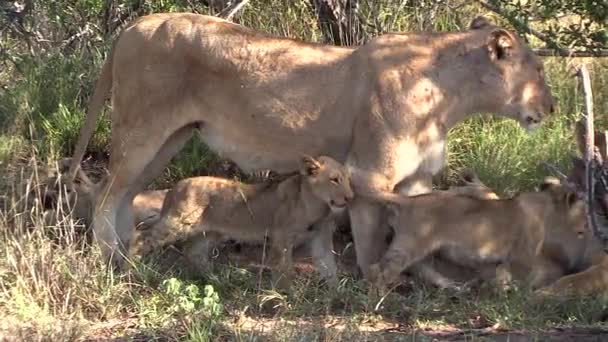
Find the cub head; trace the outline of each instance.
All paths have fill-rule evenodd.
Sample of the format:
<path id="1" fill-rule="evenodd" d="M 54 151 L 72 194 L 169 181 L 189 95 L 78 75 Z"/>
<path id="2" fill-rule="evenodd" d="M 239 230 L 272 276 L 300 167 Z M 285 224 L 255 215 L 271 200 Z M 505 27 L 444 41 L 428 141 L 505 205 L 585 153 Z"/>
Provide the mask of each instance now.
<path id="1" fill-rule="evenodd" d="M 54 203 L 55 210 L 59 209 L 64 213 L 70 213 L 74 220 L 80 219 L 84 220 L 85 224 L 88 225 L 92 218 L 94 199 L 97 192 L 100 187 L 101 183 L 96 184 L 86 175 L 82 169 L 78 169 L 76 178 L 69 184 L 61 183 L 61 175 L 67 174 L 71 159 L 66 157 L 58 162 L 58 174 L 54 176 L 52 188 L 48 190 L 46 195 L 53 198 L 52 202 Z M 49 225 L 55 225 L 54 219 L 49 221 Z"/>
<path id="2" fill-rule="evenodd" d="M 301 173 L 304 177 L 304 181 L 308 184 L 314 196 L 319 198 L 329 205 L 332 211 L 337 212 L 341 211 L 346 208 L 347 204 L 355 197 L 350 182 L 350 177 L 346 169 L 342 164 L 327 156 L 323 156 L 316 158 L 306 156 L 302 158 Z"/>
<path id="3" fill-rule="evenodd" d="M 585 239 L 590 236 L 591 232 L 586 228 L 586 214 L 584 202 L 574 190 L 565 185 L 561 184 L 559 180 L 553 177 L 547 177 L 540 186 L 540 192 L 547 195 L 551 199 L 553 212 L 549 212 L 547 217 L 551 222 L 545 226 L 559 234 L 565 234 L 569 236 L 576 236 L 576 239 Z M 551 231 L 549 235 L 554 234 Z"/>
<path id="4" fill-rule="evenodd" d="M 546 115 L 554 112 L 554 101 L 550 89 L 545 80 L 543 64 L 526 43 L 516 33 L 491 25 L 485 17 L 477 17 L 471 22 L 469 29 L 482 35 L 482 55 L 478 62 L 482 65 L 488 66 L 481 76 L 483 86 L 487 88 L 489 103 L 497 114 L 517 120 L 522 127 L 530 131 L 539 127 Z"/>

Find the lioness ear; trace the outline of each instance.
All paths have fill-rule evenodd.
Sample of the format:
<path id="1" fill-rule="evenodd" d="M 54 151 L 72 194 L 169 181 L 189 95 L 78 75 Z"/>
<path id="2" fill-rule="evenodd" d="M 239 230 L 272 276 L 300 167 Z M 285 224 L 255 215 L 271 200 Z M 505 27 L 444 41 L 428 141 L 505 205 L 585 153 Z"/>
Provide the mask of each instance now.
<path id="1" fill-rule="evenodd" d="M 487 46 L 491 60 L 501 60 L 509 57 L 512 53 L 514 43 L 514 39 L 511 34 L 507 31 L 503 29 L 498 29 L 491 32 Z"/>
<path id="2" fill-rule="evenodd" d="M 477 16 L 470 22 L 469 27 L 470 30 L 475 30 L 483 28 L 491 25 L 487 18 L 483 16 Z"/>
<path id="3" fill-rule="evenodd" d="M 314 158 L 309 156 L 306 156 L 302 157 L 302 167 L 301 171 L 303 175 L 308 176 L 312 176 L 317 175 L 321 166 L 319 162 Z"/>

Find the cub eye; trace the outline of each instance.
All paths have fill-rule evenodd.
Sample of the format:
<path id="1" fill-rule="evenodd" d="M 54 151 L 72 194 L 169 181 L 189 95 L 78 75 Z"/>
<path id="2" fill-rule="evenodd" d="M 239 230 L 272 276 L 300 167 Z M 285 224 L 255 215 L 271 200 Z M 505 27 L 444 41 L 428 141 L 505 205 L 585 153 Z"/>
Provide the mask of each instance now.
<path id="1" fill-rule="evenodd" d="M 330 180 L 330 182 L 336 184 L 340 184 L 340 179 L 337 177 L 331 177 Z"/>

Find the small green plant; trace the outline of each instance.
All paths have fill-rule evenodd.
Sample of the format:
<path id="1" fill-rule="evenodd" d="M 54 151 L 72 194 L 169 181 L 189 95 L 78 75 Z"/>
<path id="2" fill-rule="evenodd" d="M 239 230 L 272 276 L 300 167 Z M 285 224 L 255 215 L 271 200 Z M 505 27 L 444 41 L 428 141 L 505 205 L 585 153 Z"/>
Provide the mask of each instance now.
<path id="1" fill-rule="evenodd" d="M 161 291 L 157 294 L 148 299 L 142 301 L 143 305 L 141 315 L 144 325 L 158 327 L 167 323 L 185 317 L 193 317 L 197 322 L 199 318 L 208 323 L 213 325 L 221 316 L 223 310 L 223 306 L 220 302 L 219 294 L 215 291 L 212 285 L 204 285 L 202 293 L 198 285 L 194 284 L 187 284 L 177 278 L 173 277 L 165 280 L 161 283 Z"/>
<path id="2" fill-rule="evenodd" d="M 222 308 L 218 294 L 214 289 L 212 285 L 206 285 L 205 284 L 201 298 L 200 288 L 194 284 L 185 285 L 182 281 L 176 278 L 171 278 L 163 281 L 162 286 L 166 295 L 172 297 L 177 300 L 169 308 L 170 311 L 178 312 L 182 311 L 190 314 L 198 309 L 200 309 L 202 313 L 210 317 L 217 317 L 221 314 Z"/>

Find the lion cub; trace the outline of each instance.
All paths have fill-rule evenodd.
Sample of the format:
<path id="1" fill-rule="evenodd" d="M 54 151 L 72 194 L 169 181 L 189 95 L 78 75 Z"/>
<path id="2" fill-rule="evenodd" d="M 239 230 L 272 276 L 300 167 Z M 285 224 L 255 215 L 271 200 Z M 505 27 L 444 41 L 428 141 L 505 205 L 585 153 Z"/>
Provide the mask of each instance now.
<path id="1" fill-rule="evenodd" d="M 292 269 L 292 249 L 316 233 L 310 231 L 309 227 L 327 216 L 330 212 L 341 212 L 354 197 L 346 167 L 329 157 L 322 156 L 316 159 L 311 157 L 303 157 L 300 171 L 280 181 L 249 185 L 235 181 L 211 177 L 197 177 L 185 179 L 177 183 L 167 194 L 162 207 L 160 220 L 149 229 L 138 231 L 131 249 L 131 255 L 143 255 L 158 246 L 192 238 L 198 235 L 204 234 L 202 250 L 201 261 L 206 264 L 211 247 L 220 237 L 228 237 L 245 242 L 263 242 L 266 235 L 270 237 L 272 249 L 271 256 L 281 274 L 285 275 L 283 285 L 289 283 L 289 274 Z"/>
<path id="2" fill-rule="evenodd" d="M 572 192 L 552 179 L 547 179 L 541 186 L 541 190 L 537 192 L 526 192 L 509 199 L 486 200 L 468 195 L 461 195 L 448 192 L 437 192 L 411 197 L 405 197 L 394 194 L 379 194 L 372 196 L 386 203 L 388 223 L 395 229 L 395 236 L 388 249 L 380 261 L 370 267 L 369 280 L 381 290 L 396 280 L 401 272 L 435 252 L 443 252 L 453 258 L 483 265 L 494 264 L 500 266 L 498 271 L 509 271 L 511 266 L 527 267 L 529 278 L 526 282 L 534 287 L 541 276 L 542 270 L 540 256 L 545 239 L 550 240 L 552 234 L 570 234 L 573 238 L 568 241 L 574 241 L 585 232 L 585 212 L 583 202 Z"/>

